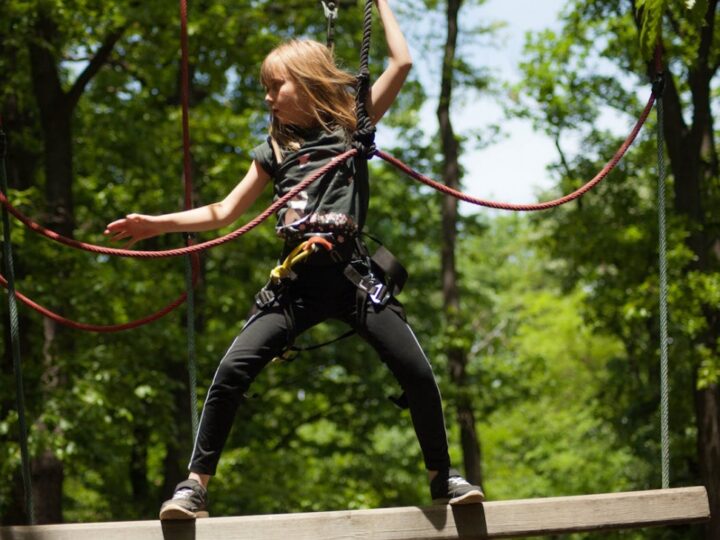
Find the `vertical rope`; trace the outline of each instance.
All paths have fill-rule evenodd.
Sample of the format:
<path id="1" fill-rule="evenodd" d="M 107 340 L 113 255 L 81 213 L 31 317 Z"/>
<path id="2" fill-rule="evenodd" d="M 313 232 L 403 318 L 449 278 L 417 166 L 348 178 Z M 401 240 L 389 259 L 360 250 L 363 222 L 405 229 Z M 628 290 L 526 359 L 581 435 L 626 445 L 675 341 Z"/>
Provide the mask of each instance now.
<path id="1" fill-rule="evenodd" d="M 193 192 L 192 179 L 189 125 L 189 63 L 187 17 L 187 0 L 180 0 L 181 32 L 181 91 L 183 142 L 184 202 L 185 210 L 192 208 L 193 204 L 192 197 Z M 185 262 L 185 268 L 187 299 L 187 340 L 188 358 L 187 362 L 188 372 L 191 414 L 192 436 L 193 442 L 198 428 L 197 389 L 196 347 L 195 336 L 195 301 L 192 256 L 187 254 Z M 187 245 L 192 245 L 192 238 L 187 236 Z"/>
<path id="2" fill-rule="evenodd" d="M 12 252 L 9 215 L 7 210 L 4 206 L 2 212 L 3 234 L 3 253 L 5 272 L 7 282 L 11 348 L 16 387 L 16 401 L 18 414 L 19 440 L 21 455 L 22 478 L 25 497 L 25 507 L 28 520 L 31 525 L 35 523 L 34 507 L 32 492 L 30 464 L 28 445 L 28 432 L 26 420 L 19 331 L 19 321 L 15 285 L 14 266 Z M 8 191 L 8 187 L 5 164 L 6 152 L 6 138 L 2 125 L 2 118 L 0 118 L 0 187 L 5 195 Z"/>
<path id="3" fill-rule="evenodd" d="M 363 38 L 361 47 L 359 71 L 357 76 L 356 95 L 356 105 L 357 127 L 353 135 L 354 141 L 353 145 L 364 158 L 369 159 L 376 153 L 374 139 L 376 130 L 368 114 L 366 106 L 367 98 L 370 89 L 369 56 L 371 41 L 373 0 L 366 0 L 365 4 L 363 26 Z"/>
<path id="4" fill-rule="evenodd" d="M 658 188 L 658 216 L 659 238 L 658 244 L 659 260 L 659 306 L 660 328 L 660 411 L 662 488 L 667 489 L 670 484 L 670 446 L 669 423 L 669 393 L 668 322 L 668 297 L 666 217 L 666 174 L 664 148 L 664 114 L 662 94 L 662 74 L 659 74 L 652 91 L 656 94 L 657 130 Z"/>

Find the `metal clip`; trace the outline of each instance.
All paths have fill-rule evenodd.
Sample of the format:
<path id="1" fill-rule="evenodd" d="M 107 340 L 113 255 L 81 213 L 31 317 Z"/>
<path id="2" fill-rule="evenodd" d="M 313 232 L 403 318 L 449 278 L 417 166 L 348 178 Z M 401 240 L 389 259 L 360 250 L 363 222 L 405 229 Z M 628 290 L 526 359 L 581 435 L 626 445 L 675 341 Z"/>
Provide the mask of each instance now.
<path id="1" fill-rule="evenodd" d="M 374 304 L 382 306 L 386 304 L 390 297 L 387 287 L 381 283 L 377 283 L 372 289 L 371 291 L 368 291 L 368 296 Z"/>
<path id="2" fill-rule="evenodd" d="M 337 19 L 338 13 L 338 8 L 336 2 L 331 1 L 326 3 L 324 0 L 321 0 L 326 18 L 328 18 L 328 20 L 332 20 Z"/>
<path id="3" fill-rule="evenodd" d="M 260 309 L 264 309 L 271 305 L 275 301 L 276 297 L 275 292 L 267 288 L 263 288 L 256 294 L 255 299 L 255 303 Z"/>
<path id="4" fill-rule="evenodd" d="M 367 293 L 368 297 L 375 305 L 384 306 L 388 301 L 391 296 L 387 287 L 374 276 L 370 275 L 365 277 L 359 282 L 358 287 Z"/>

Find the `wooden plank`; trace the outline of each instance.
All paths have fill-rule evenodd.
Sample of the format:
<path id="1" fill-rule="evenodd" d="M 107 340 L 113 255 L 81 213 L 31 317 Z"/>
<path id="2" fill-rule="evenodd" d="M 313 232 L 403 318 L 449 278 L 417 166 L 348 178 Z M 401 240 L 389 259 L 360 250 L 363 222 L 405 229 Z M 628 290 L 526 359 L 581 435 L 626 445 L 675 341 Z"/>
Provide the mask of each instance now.
<path id="1" fill-rule="evenodd" d="M 386 509 L 211 518 L 188 522 L 162 522 L 156 521 L 77 524 L 0 528 L 0 540 L 308 540 L 434 540 L 504 538 L 582 531 L 645 527 L 704 521 L 710 516 L 707 494 L 704 487 L 686 488 L 538 499 L 490 502 L 481 505 L 390 508 Z"/>

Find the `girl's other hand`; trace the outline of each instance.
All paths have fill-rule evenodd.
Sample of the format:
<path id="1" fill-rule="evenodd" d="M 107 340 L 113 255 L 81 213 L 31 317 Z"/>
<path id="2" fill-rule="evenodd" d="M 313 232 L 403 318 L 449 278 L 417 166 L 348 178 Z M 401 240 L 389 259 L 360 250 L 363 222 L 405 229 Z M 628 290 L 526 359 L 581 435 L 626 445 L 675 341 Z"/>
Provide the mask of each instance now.
<path id="1" fill-rule="evenodd" d="M 156 236 L 162 232 L 155 222 L 153 216 L 138 214 L 130 214 L 123 218 L 115 221 L 107 225 L 104 234 L 110 237 L 110 241 L 119 241 L 129 239 L 124 246 L 128 248 L 141 240 Z"/>

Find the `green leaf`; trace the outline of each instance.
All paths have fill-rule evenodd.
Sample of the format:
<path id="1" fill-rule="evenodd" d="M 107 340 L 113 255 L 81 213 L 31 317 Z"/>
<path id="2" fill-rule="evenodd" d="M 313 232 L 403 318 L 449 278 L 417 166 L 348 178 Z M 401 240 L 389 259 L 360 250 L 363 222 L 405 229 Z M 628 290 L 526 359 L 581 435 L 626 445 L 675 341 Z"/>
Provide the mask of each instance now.
<path id="1" fill-rule="evenodd" d="M 662 20 L 667 4 L 667 0 L 642 0 L 638 2 L 638 9 L 641 10 L 642 23 L 640 35 L 640 39 L 641 51 L 644 58 L 649 59 L 651 58 L 662 34 Z"/>

